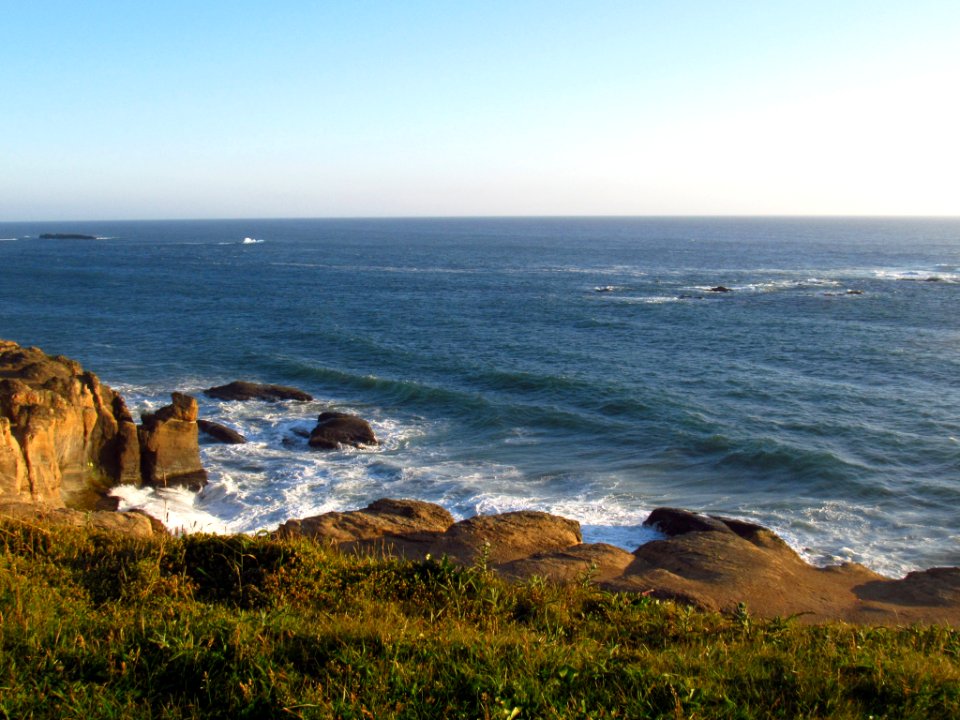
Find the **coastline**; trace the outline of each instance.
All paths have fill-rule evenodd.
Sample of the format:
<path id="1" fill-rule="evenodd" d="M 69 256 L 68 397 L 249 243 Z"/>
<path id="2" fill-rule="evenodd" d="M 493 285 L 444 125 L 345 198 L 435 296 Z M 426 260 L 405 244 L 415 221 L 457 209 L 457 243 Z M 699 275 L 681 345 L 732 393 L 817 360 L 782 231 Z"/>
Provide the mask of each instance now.
<path id="1" fill-rule="evenodd" d="M 643 524 L 665 536 L 642 545 L 632 552 L 602 543 L 585 543 L 578 522 L 542 512 L 523 511 L 473 517 L 457 522 L 444 507 L 419 501 L 382 499 L 362 509 L 290 520 L 279 527 L 274 534 L 310 538 L 349 553 L 381 553 L 421 562 L 430 557 L 443 557 L 468 566 L 480 561 L 505 577 L 526 582 L 535 577 L 566 584 L 586 577 L 603 589 L 675 600 L 704 609 L 732 612 L 748 597 L 758 617 L 799 616 L 810 622 L 833 620 L 870 624 L 939 623 L 960 626 L 960 568 L 932 568 L 894 580 L 852 563 L 817 568 L 805 562 L 780 537 L 755 523 L 667 508 L 656 509 Z M 135 531 L 124 528 L 103 510 L 84 520 L 90 491 L 104 497 L 116 483 L 165 487 L 172 483 L 195 487 L 207 482 L 199 456 L 197 401 L 174 391 L 171 404 L 145 416 L 136 427 L 122 398 L 74 361 L 3 340 L 0 388 L 3 396 L 0 441 L 0 484 L 8 515 L 48 517 L 65 522 L 149 535 L 141 515 Z M 330 432 L 329 421 L 348 422 L 342 435 L 325 436 L 324 447 L 378 442 L 369 427 L 357 436 L 355 426 L 363 420 L 338 413 L 323 413 L 316 431 Z"/>

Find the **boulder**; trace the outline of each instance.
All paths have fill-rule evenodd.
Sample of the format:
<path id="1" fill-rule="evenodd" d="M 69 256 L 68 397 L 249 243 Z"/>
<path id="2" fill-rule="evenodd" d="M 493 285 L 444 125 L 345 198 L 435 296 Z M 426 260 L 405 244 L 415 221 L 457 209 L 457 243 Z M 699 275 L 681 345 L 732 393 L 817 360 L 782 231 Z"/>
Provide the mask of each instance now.
<path id="1" fill-rule="evenodd" d="M 648 543 L 634 551 L 634 559 L 619 577 L 599 582 L 603 588 L 614 591 L 637 592 L 690 604 L 704 609 L 732 612 L 743 602 L 751 614 L 764 618 L 796 616 L 803 622 L 834 620 L 868 624 L 926 622 L 960 623 L 960 569 L 952 568 L 912 573 L 902 580 L 886 578 L 861 565 L 852 563 L 818 568 L 806 562 L 773 532 L 754 523 L 666 508 L 656 509 L 644 524 L 656 526 L 669 537 Z"/>
<path id="2" fill-rule="evenodd" d="M 440 506 L 430 503 L 412 500 L 381 499 L 360 510 L 341 512 L 330 512 L 308 518 L 286 521 L 276 532 L 282 536 L 299 536 L 308 537 L 335 544 L 353 543 L 359 541 L 380 540 L 391 537 L 415 534 L 439 534 L 448 529 L 455 521 L 449 512 Z"/>
<path id="3" fill-rule="evenodd" d="M 582 538 L 578 522 L 540 511 L 517 511 L 494 515 L 480 515 L 458 522 L 437 539 L 430 552 L 436 556 L 445 555 L 461 563 L 472 564 L 485 556 L 489 564 L 497 566 L 537 554 L 562 550 L 581 543 Z"/>
<path id="4" fill-rule="evenodd" d="M 170 534 L 159 521 L 140 511 L 123 512 L 101 511 L 88 512 L 62 507 L 53 507 L 39 503 L 10 500 L 0 500 L 0 520 L 21 522 L 33 524 L 39 522 L 56 526 L 68 526 L 92 529 L 131 537 L 146 538 Z"/>
<path id="5" fill-rule="evenodd" d="M 262 400 L 267 401 L 293 400 L 302 401 L 310 401 L 314 398 L 307 393 L 295 388 L 278 385 L 253 383 L 244 381 L 234 381 L 225 385 L 209 388 L 203 391 L 206 396 L 216 399 L 232 401 Z"/>
<path id="6" fill-rule="evenodd" d="M 331 513 L 285 523 L 276 531 L 281 535 L 305 536 L 325 541 L 346 552 L 386 554 L 416 560 L 445 557 L 464 565 L 485 561 L 491 569 L 509 579 L 522 580 L 537 576 L 559 583 L 591 581 L 607 591 L 635 593 L 672 600 L 712 611 L 733 612 L 745 605 L 747 613 L 762 618 L 797 616 L 800 622 L 841 621 L 863 624 L 939 623 L 960 626 L 960 568 L 936 568 L 892 580 L 854 563 L 820 568 L 807 563 L 771 530 L 751 522 L 660 507 L 646 520 L 669 537 L 645 544 L 632 553 L 603 543 L 583 544 L 578 522 L 544 513 L 525 511 L 475 517 L 455 523 L 449 513 L 440 506 L 409 500 L 380 500 L 361 510 Z"/>
<path id="7" fill-rule="evenodd" d="M 198 418 L 197 422 L 199 430 L 216 440 L 222 443 L 229 444 L 243 444 L 247 442 L 246 438 L 240 433 L 233 429 L 218 423 L 211 421 Z"/>
<path id="8" fill-rule="evenodd" d="M 360 447 L 364 446 L 377 445 L 378 441 L 370 425 L 364 420 L 358 416 L 339 412 L 324 412 L 319 415 L 317 424 L 310 434 L 309 443 L 310 447 L 322 449 L 337 449 L 343 446 Z"/>
<path id="9" fill-rule="evenodd" d="M 544 578 L 552 582 L 565 583 L 582 581 L 605 582 L 620 576 L 635 559 L 633 554 L 620 548 L 603 543 L 575 545 L 564 549 L 546 553 L 539 553 L 497 566 L 496 570 L 506 578 L 518 580 L 525 580 L 535 576 Z"/>
<path id="10" fill-rule="evenodd" d="M 380 499 L 362 510 L 329 513 L 304 519 L 286 521 L 277 531 L 280 536 L 306 536 L 334 544 L 344 551 L 359 552 L 384 552 L 395 556 L 421 560 L 428 555 L 435 557 L 445 556 L 459 563 L 472 564 L 484 557 L 494 567 L 539 553 L 547 553 L 577 545 L 582 541 L 578 522 L 541 512 L 523 511 L 475 517 L 455 523 L 450 513 L 439 505 L 411 500 Z"/>
<path id="11" fill-rule="evenodd" d="M 143 415 L 139 433 L 143 481 L 148 484 L 164 487 L 171 486 L 185 486 L 196 491 L 206 483 L 208 477 L 200 462 L 197 423 L 198 407 L 196 398 L 175 391 L 172 395 L 172 403 L 151 414 Z"/>
<path id="12" fill-rule="evenodd" d="M 110 485 L 120 482 L 139 482 L 140 460 L 135 425 L 121 397 L 74 361 L 61 356 L 49 356 L 36 348 L 25 348 L 13 342 L 0 340 L 0 497 L 42 503 L 54 507 L 94 507 Z"/>
<path id="13" fill-rule="evenodd" d="M 722 293 L 726 293 L 733 292 L 733 290 L 724 286 L 720 285 L 721 286 L 716 286 L 708 289 L 709 292 Z"/>

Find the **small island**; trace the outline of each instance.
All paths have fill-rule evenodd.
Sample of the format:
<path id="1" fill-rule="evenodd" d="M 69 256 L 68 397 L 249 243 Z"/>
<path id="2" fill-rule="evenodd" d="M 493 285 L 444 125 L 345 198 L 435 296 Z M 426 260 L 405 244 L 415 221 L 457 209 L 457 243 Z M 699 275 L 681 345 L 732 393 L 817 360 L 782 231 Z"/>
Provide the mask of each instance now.
<path id="1" fill-rule="evenodd" d="M 39 235 L 40 239 L 96 239 L 98 238 L 95 236 L 77 233 L 44 233 Z"/>

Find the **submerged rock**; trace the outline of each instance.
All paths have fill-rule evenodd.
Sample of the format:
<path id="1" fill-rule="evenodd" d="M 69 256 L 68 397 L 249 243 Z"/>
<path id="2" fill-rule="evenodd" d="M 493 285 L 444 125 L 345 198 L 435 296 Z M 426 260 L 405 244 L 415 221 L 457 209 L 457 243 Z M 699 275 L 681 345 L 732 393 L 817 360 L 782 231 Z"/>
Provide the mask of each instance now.
<path id="1" fill-rule="evenodd" d="M 709 292 L 722 293 L 726 293 L 733 292 L 733 290 L 724 286 L 720 285 L 721 286 L 716 286 L 708 289 Z"/>
<path id="2" fill-rule="evenodd" d="M 235 430 L 219 423 L 198 418 L 197 422 L 199 430 L 217 441 L 227 444 L 243 444 L 247 442 L 246 438 L 242 434 Z"/>
<path id="3" fill-rule="evenodd" d="M 234 381 L 225 385 L 209 388 L 203 391 L 206 396 L 218 399 L 232 401 L 263 400 L 268 401 L 292 400 L 303 401 L 310 401 L 314 398 L 309 394 L 296 388 L 278 385 L 253 383 L 244 381 Z"/>
<path id="4" fill-rule="evenodd" d="M 344 413 L 330 411 L 319 414 L 318 423 L 310 434 L 309 445 L 314 448 L 325 449 L 337 449 L 342 446 L 359 447 L 377 445 L 378 441 L 368 422 L 358 416 Z"/>

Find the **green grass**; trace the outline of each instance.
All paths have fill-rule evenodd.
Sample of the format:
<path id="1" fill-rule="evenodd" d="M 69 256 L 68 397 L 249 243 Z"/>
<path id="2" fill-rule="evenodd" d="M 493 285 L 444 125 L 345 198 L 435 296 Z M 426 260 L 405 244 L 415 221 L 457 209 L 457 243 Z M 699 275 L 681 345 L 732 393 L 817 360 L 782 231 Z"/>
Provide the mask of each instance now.
<path id="1" fill-rule="evenodd" d="M 886 629 L 836 625 L 804 626 L 790 620 L 758 621 L 745 609 L 731 617 L 704 613 L 638 596 L 607 594 L 583 583 L 561 588 L 538 580 L 511 586 L 479 566 L 462 569 L 442 559 L 419 563 L 343 556 L 311 542 L 240 536 L 194 536 L 143 541 L 75 530 L 0 524 L 0 717 L 17 718 L 688 718 L 819 717 L 960 718 L 960 631 L 941 627 Z"/>

